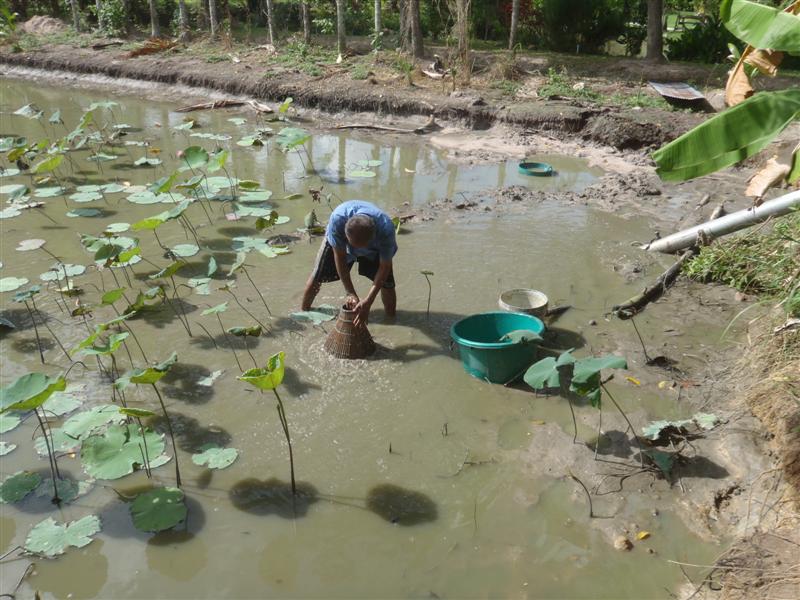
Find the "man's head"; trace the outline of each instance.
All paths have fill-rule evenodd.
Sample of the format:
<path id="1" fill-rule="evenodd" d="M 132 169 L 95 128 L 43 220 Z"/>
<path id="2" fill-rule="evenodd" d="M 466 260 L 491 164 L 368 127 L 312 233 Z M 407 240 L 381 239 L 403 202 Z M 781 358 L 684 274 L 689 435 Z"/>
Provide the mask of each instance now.
<path id="1" fill-rule="evenodd" d="M 375 236 L 375 225 L 373 219 L 366 215 L 358 214 L 349 218 L 345 226 L 345 235 L 350 245 L 355 248 L 365 248 L 372 242 Z"/>

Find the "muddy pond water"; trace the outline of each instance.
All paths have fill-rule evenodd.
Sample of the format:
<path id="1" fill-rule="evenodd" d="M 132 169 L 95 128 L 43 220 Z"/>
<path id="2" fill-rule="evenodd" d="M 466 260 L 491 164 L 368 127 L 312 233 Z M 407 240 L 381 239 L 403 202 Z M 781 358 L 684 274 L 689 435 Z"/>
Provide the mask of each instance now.
<path id="1" fill-rule="evenodd" d="M 3 209 L 15 183 L 37 188 L 64 185 L 66 195 L 31 199 L 45 204 L 0 221 L 2 277 L 21 277 L 38 284 L 55 260 L 42 250 L 16 252 L 23 239 L 46 238 L 46 249 L 66 263 L 92 266 L 72 280 L 84 305 L 98 303 L 101 289 L 128 288 L 129 295 L 152 285 L 146 276 L 169 264 L 151 231 L 119 233 L 139 239 L 144 260 L 126 271 L 99 273 L 80 241 L 81 234 L 99 235 L 112 223 L 132 223 L 171 208 L 175 198 L 140 193 L 134 203 L 130 191 L 170 174 L 179 165 L 176 152 L 192 145 L 230 150 L 226 173 L 273 192 L 268 204 L 289 221 L 258 233 L 253 215 L 229 221 L 230 202 L 193 203 L 187 211 L 198 240 L 174 220 L 157 229 L 162 246 L 199 245 L 175 277 L 179 285 L 206 274 L 212 256 L 218 265 L 205 296 L 184 286 L 179 289 L 192 338 L 168 306 L 129 322 L 150 361 L 178 352 L 178 365 L 159 383 L 175 425 L 189 517 L 175 530 L 152 535 L 135 530 L 125 500 L 150 484 L 142 471 L 118 480 L 97 480 L 86 494 L 56 509 L 45 494 L 0 507 L 0 553 L 23 544 L 32 526 L 51 515 L 60 523 L 98 514 L 103 526 L 92 543 L 51 560 L 14 556 L 0 564 L 3 591 L 8 593 L 31 560 L 37 564 L 21 589 L 59 598 L 441 597 L 662 598 L 684 580 L 672 560 L 704 564 L 719 553 L 718 543 L 696 535 L 680 517 L 676 491 L 660 482 L 656 492 L 629 495 L 618 527 L 648 530 L 652 537 L 629 553 L 612 549 L 608 523 L 589 518 L 585 496 L 559 465 L 543 464 L 532 442 L 544 434 L 571 449 L 572 422 L 566 401 L 470 379 L 449 347 L 449 326 L 464 315 L 495 309 L 500 291 L 523 286 L 544 290 L 554 303 L 574 306 L 558 321 L 552 343 L 581 353 L 632 347 L 613 340 L 633 336 L 628 325 L 602 319 L 609 307 L 642 287 L 613 272 L 614 261 L 631 253 L 630 241 L 651 236 L 651 223 L 554 201 L 504 214 L 495 211 L 443 212 L 430 221 L 413 220 L 402 227 L 395 267 L 400 311 L 395 323 L 383 323 L 379 300 L 373 311 L 371 331 L 380 348 L 371 360 L 349 362 L 331 358 L 321 348 L 330 323 L 317 327 L 291 320 L 321 239 L 297 233 L 312 208 L 324 224 L 331 206 L 345 199 L 366 198 L 398 214 L 411 214 L 436 200 L 512 184 L 553 190 L 585 188 L 603 173 L 569 157 L 547 156 L 559 176 L 539 179 L 518 175 L 515 162 L 474 165 L 457 164 L 421 140 L 325 131 L 326 122 L 294 122 L 312 134 L 303 151 L 282 152 L 270 136 L 259 147 L 235 143 L 260 129 L 277 132 L 288 124 L 268 121 L 245 108 L 176 114 L 174 104 L 106 92 L 34 85 L 10 78 L 0 82 L 0 135 L 52 140 L 72 131 L 92 102 L 114 101 L 112 108 L 96 107 L 92 127 L 128 126 L 114 144 L 73 150 L 58 169 L 59 180 L 37 185 L 27 173 L 1 177 Z M 236 379 L 240 371 L 215 318 L 201 311 L 226 301 L 225 328 L 256 324 L 222 288 L 236 256 L 233 237 L 291 236 L 290 253 L 273 258 L 251 251 L 245 267 L 271 309 L 271 318 L 241 270 L 233 275 L 236 299 L 270 329 L 258 338 L 236 338 L 233 348 L 245 369 L 280 350 L 286 353 L 287 372 L 282 391 L 293 442 L 300 501 L 288 502 L 288 460 L 273 400 Z M 2 386 L 31 370 L 58 375 L 69 363 L 41 325 L 47 365 L 40 364 L 33 328 L 25 310 L 7 291 L 0 298 L 3 315 L 18 327 L 2 331 Z M 649 341 L 673 324 L 689 330 L 678 342 L 681 351 L 698 354 L 719 337 L 728 317 L 675 316 L 657 304 L 640 326 Z M 637 387 L 620 376 L 610 386 L 636 420 L 686 416 L 688 408 L 656 386 L 655 375 Z M 2 457 L 2 478 L 25 468 L 47 475 L 47 461 L 32 448 L 36 419 L 29 418 L 1 439 L 18 447 Z M 111 400 L 110 386 L 89 357 L 82 357 L 88 368 L 74 367 L 67 379 L 83 410 Z M 64 313 L 57 292 L 45 288 L 36 301 L 63 345 L 70 349 L 87 335 L 81 321 Z M 223 470 L 210 470 L 192 463 L 191 456 L 209 442 L 239 450 L 237 461 Z M 587 442 L 595 433 L 597 410 L 578 406 L 579 436 Z M 80 457 L 70 453 L 59 458 L 61 473 L 85 481 Z M 130 405 L 158 409 L 150 389 L 127 393 Z M 116 183 L 122 191 L 73 196 L 76 186 Z M 174 485 L 174 460 L 152 471 L 155 482 Z M 316 303 L 340 304 L 339 284 L 325 285 Z M 427 284 L 420 270 L 434 271 L 430 316 L 426 314 Z M 40 119 L 11 114 L 29 103 L 45 113 Z M 89 324 L 115 316 L 107 306 L 95 309 Z M 117 158 L 92 163 L 86 159 L 97 152 Z M 66 216 L 79 208 L 96 210 L 95 216 Z M 133 166 L 142 156 L 161 161 L 153 166 Z M 138 367 L 144 363 L 138 348 L 127 345 Z M 186 117 L 196 119 L 196 128 L 177 130 Z M 309 191 L 322 188 L 322 201 L 314 204 Z M 57 109 L 65 126 L 47 122 Z M 129 356 L 120 350 L 121 369 L 129 368 Z M 211 386 L 198 382 L 222 370 Z M 265 208 L 256 200 L 239 206 Z"/>

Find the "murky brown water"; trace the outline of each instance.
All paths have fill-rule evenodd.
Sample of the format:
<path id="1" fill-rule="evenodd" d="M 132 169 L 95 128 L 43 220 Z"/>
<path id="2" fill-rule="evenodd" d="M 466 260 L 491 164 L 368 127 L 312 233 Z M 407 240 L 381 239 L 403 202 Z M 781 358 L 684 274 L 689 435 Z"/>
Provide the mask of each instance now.
<path id="1" fill-rule="evenodd" d="M 216 336 L 220 326 L 200 311 L 231 298 L 217 289 L 234 258 L 231 237 L 256 234 L 252 217 L 230 223 L 215 212 L 213 225 L 196 206 L 189 213 L 203 243 L 178 280 L 203 273 L 212 254 L 221 266 L 209 296 L 186 296 L 192 339 L 168 309 L 131 323 L 150 359 L 162 359 L 175 349 L 180 363 L 161 384 L 178 429 L 189 516 L 185 530 L 150 536 L 133 529 L 127 507 L 110 488 L 124 494 L 147 482 L 142 474 L 100 485 L 74 503 L 55 510 L 46 498 L 29 498 L 19 505 L 2 505 L 0 553 L 23 542 L 31 526 L 50 515 L 61 521 L 98 513 L 104 526 L 96 541 L 52 561 L 40 561 L 26 586 L 59 598 L 338 597 L 663 597 L 683 576 L 667 559 L 704 563 L 718 554 L 718 547 L 693 535 L 674 513 L 676 490 L 630 496 L 621 527 L 633 522 L 653 536 L 630 553 L 615 552 L 563 470 L 532 469 L 528 449 L 544 423 L 556 423 L 571 436 L 571 421 L 566 401 L 485 384 L 467 376 L 448 348 L 448 327 L 463 315 L 494 309 L 500 290 L 531 286 L 545 291 L 555 303 L 575 306 L 558 323 L 561 347 L 616 349 L 615 336 L 632 337 L 628 325 L 601 320 L 609 307 L 642 287 L 613 273 L 608 264 L 630 253 L 629 240 L 649 237 L 649 224 L 553 202 L 513 215 L 452 215 L 408 226 L 399 241 L 396 271 L 400 309 L 396 325 L 381 324 L 382 310 L 376 302 L 371 330 L 380 347 L 373 360 L 349 362 L 332 359 L 322 352 L 323 330 L 291 321 L 319 242 L 298 241 L 286 257 L 249 257 L 249 273 L 261 288 L 272 310 L 271 333 L 249 344 L 259 363 L 278 350 L 286 350 L 288 370 L 283 392 L 294 442 L 297 476 L 308 496 L 295 507 L 295 519 L 284 501 L 289 468 L 273 402 L 234 378 L 239 370 L 221 338 L 216 349 L 195 323 L 202 323 Z M 567 157 L 548 157 L 560 173 L 556 179 L 530 179 L 517 174 L 515 164 L 458 166 L 417 140 L 389 144 L 369 136 L 318 134 L 308 144 L 308 157 L 338 199 L 365 198 L 406 213 L 437 199 L 508 183 L 570 188 L 588 186 L 600 174 Z M 203 132 L 231 134 L 228 143 L 194 138 L 169 128 L 182 122 L 173 105 L 122 96 L 112 118 L 137 127 L 125 139 L 150 140 L 168 168 L 175 163 L 175 152 L 191 144 L 232 147 L 231 176 L 257 180 L 277 198 L 301 192 L 302 200 L 270 202 L 292 220 L 274 233 L 294 233 L 312 206 L 307 190 L 322 185 L 319 177 L 306 175 L 299 155 L 270 148 L 240 148 L 233 142 L 256 127 L 253 113 L 220 111 L 197 113 Z M 18 241 L 46 237 L 48 250 L 66 262 L 88 264 L 92 258 L 79 246 L 78 233 L 99 234 L 109 223 L 134 221 L 170 208 L 161 204 L 133 205 L 117 194 L 82 206 L 102 209 L 99 218 L 67 218 L 62 198 L 47 199 L 47 208 L 0 221 L 2 277 L 23 276 L 35 283 L 54 261 L 42 251 L 16 253 Z M 43 136 L 40 124 L 8 113 L 32 101 L 49 114 L 58 107 L 70 129 L 86 106 L 109 95 L 4 81 L 1 94 L 1 135 Z M 46 350 L 47 366 L 40 366 L 28 320 L 6 292 L 0 299 L 5 316 L 24 325 L 2 338 L 2 385 L 30 370 L 57 374 L 67 362 L 55 345 Z M 648 340 L 660 340 L 668 325 L 691 328 L 678 342 L 681 351 L 702 353 L 704 340 L 717 340 L 728 315 L 675 317 L 657 304 L 640 324 Z M 132 168 L 144 147 L 120 147 L 120 158 L 97 169 L 82 152 L 72 155 L 81 172 L 68 180 L 71 185 L 122 180 L 141 185 L 169 173 L 165 168 Z M 611 384 L 623 405 L 644 419 L 684 416 L 686 408 L 654 385 Z M 1 437 L 20 446 L 2 459 L 2 477 L 23 468 L 46 470 L 30 446 L 33 419 Z M 240 449 L 240 458 L 226 470 L 210 472 L 191 463 L 189 454 L 210 441 Z M 68 348 L 86 334 L 56 306 L 51 292 L 37 303 L 54 318 L 53 328 Z M 84 385 L 85 406 L 110 400 L 109 385 L 76 366 L 69 379 Z M 338 175 L 362 159 L 383 160 L 375 178 L 341 183 Z M 237 298 L 263 321 L 267 313 L 241 273 Z M 94 302 L 101 277 L 92 269 L 74 281 L 85 288 L 84 302 Z M 579 406 L 580 435 L 587 441 L 595 435 L 596 411 Z M 161 266 L 167 265 L 150 232 L 139 232 L 145 257 Z M 158 230 L 164 246 L 192 242 L 176 223 Z M 226 327 L 253 323 L 232 301 L 222 317 Z M 4 592 L 20 576 L 26 560 L 2 564 Z M 427 288 L 419 270 L 434 270 L 430 318 L 425 313 Z M 341 287 L 325 285 L 318 302 L 340 303 Z M 64 456 L 60 468 L 80 479 L 80 462 Z M 158 481 L 174 483 L 172 463 L 153 472 Z M 210 389 L 196 382 L 219 368 L 225 372 Z M 134 268 L 138 278 L 156 270 L 142 262 Z M 236 352 L 246 369 L 252 364 L 242 344 Z M 143 391 L 136 399 L 152 408 L 155 399 Z M 31 181 L 19 176 L 0 179 L 0 184 Z M 466 457 L 484 464 L 459 470 Z M 103 321 L 112 314 L 100 308 L 94 316 Z M 313 205 L 324 222 L 329 208 Z M 242 126 L 227 121 L 234 116 L 248 119 Z M 106 273 L 102 285 L 116 288 Z"/>

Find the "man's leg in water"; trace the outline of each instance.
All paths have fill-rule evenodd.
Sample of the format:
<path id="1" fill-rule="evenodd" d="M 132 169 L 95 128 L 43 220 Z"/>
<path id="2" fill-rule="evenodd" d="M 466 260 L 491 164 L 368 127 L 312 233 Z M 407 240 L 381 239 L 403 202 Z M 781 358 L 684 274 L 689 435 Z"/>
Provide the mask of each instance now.
<path id="1" fill-rule="evenodd" d="M 386 318 L 394 318 L 396 314 L 396 288 L 387 289 L 385 287 L 381 289 L 381 296 L 385 311 Z"/>
<path id="2" fill-rule="evenodd" d="M 313 272 L 307 282 L 303 295 L 301 307 L 302 311 L 307 311 L 311 309 L 314 299 L 320 290 L 321 284 L 315 280 Z"/>

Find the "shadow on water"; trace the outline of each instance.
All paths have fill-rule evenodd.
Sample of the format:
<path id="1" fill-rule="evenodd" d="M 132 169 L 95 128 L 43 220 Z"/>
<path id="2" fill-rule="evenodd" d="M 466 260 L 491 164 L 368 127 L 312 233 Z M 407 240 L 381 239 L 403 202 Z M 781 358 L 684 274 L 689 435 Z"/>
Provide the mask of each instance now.
<path id="1" fill-rule="evenodd" d="M 20 353 L 29 354 L 38 354 L 39 348 L 36 337 L 34 335 L 29 337 L 19 338 L 14 340 L 11 345 L 13 349 Z M 56 347 L 56 343 L 49 335 L 46 331 L 44 333 L 40 331 L 39 336 L 42 351 L 50 350 Z"/>
<path id="2" fill-rule="evenodd" d="M 310 505 L 319 501 L 319 495 L 317 490 L 311 483 L 299 481 L 295 483 L 297 492 L 293 497 L 290 483 L 274 478 L 263 480 L 249 478 L 240 481 L 233 485 L 229 492 L 229 497 L 234 507 L 242 511 L 261 516 L 273 515 L 287 519 L 296 519 L 307 515 Z"/>
<path id="3" fill-rule="evenodd" d="M 151 534 L 137 530 L 132 523 L 130 511 L 130 502 L 115 499 L 111 501 L 96 513 L 100 518 L 103 525 L 103 534 L 115 538 L 150 536 L 148 543 L 158 544 L 162 541 L 166 544 L 175 544 L 189 541 L 204 528 L 206 521 L 205 511 L 201 503 L 187 492 L 184 497 L 187 513 L 185 520 L 169 530 L 155 534 Z M 144 482 L 139 485 L 117 490 L 132 501 L 135 496 L 149 491 L 157 487 L 148 482 Z"/>
<path id="4" fill-rule="evenodd" d="M 291 367 L 285 367 L 284 378 L 282 384 L 290 393 L 292 396 L 297 397 L 307 393 L 313 390 L 320 390 L 323 388 L 318 385 L 302 379 L 299 375 L 297 370 Z"/>
<path id="5" fill-rule="evenodd" d="M 203 365 L 179 362 L 172 367 L 162 379 L 163 384 L 162 389 L 168 397 L 176 399 L 192 404 L 204 404 L 212 398 L 215 392 L 213 386 L 199 385 L 198 381 L 211 375 L 211 371 Z"/>
<path id="6" fill-rule="evenodd" d="M 634 452 L 635 442 L 624 432 L 616 430 L 611 430 L 603 432 L 599 437 L 595 437 L 585 442 L 586 447 L 593 451 L 597 446 L 597 454 L 604 456 L 612 456 L 623 459 L 631 457 Z M 599 444 L 597 443 L 599 438 Z"/>
<path id="7" fill-rule="evenodd" d="M 382 484 L 372 488 L 367 495 L 366 508 L 388 522 L 403 526 L 410 526 L 435 521 L 438 517 L 438 511 L 436 503 L 427 495 L 392 484 Z"/>
<path id="8" fill-rule="evenodd" d="M 197 453 L 202 451 L 202 447 L 209 443 L 222 447 L 228 446 L 233 438 L 227 430 L 214 426 L 204 426 L 196 419 L 170 410 L 169 415 L 178 446 L 185 452 Z M 168 435 L 168 429 L 166 421 L 163 416 L 151 417 L 147 423 L 160 433 Z"/>

